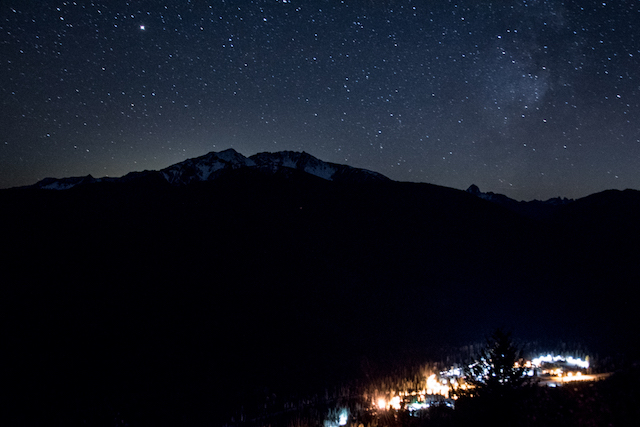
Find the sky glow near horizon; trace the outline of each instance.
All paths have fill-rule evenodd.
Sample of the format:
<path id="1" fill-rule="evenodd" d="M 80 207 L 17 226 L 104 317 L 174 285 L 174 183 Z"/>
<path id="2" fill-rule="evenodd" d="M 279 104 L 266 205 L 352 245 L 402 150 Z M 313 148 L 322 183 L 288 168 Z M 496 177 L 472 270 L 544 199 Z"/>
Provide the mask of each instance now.
<path id="1" fill-rule="evenodd" d="M 0 7 L 1 60 L 0 188 L 31 184 L 47 176 L 120 176 L 132 171 L 160 168 L 213 151 L 233 148 L 245 156 L 265 151 L 305 151 L 323 160 L 374 170 L 396 180 L 424 182 L 464 189 L 471 185 L 518 199 L 545 199 L 557 196 L 576 198 L 607 189 L 640 188 L 640 61 L 640 2 L 482 1 L 248 1 L 159 3 L 150 1 L 80 2 L 4 2 Z"/>

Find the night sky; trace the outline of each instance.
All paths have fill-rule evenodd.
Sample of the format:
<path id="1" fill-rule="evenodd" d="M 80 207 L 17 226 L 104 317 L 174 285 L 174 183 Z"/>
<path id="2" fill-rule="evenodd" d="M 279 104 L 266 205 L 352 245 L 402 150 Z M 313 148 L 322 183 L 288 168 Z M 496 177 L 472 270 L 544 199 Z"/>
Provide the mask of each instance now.
<path id="1" fill-rule="evenodd" d="M 463 189 L 475 182 L 482 190 L 502 193 L 517 199 L 580 197 L 610 188 L 640 188 L 640 1 L 341 1 L 337 0 L 191 1 L 51 1 L 3 0 L 0 4 L 0 188 L 31 184 L 47 176 L 120 176 L 135 170 L 159 169 L 188 158 L 232 148 L 247 156 L 264 151 L 303 150 L 323 160 L 375 170 L 395 180 L 425 182 Z"/>

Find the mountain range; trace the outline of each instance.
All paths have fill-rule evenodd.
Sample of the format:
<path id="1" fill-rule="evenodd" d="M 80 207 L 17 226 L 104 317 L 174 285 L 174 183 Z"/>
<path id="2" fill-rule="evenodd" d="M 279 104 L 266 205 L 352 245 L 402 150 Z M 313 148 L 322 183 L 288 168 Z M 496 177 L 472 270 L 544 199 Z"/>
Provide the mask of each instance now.
<path id="1" fill-rule="evenodd" d="M 69 423 L 98 423 L 117 414 L 131 425 L 172 422 L 185 425 L 216 423 L 259 394 L 281 395 L 384 373 L 384 368 L 405 360 L 448 357 L 446 350 L 477 341 L 498 326 L 511 330 L 515 336 L 541 345 L 576 342 L 590 350 L 593 360 L 637 360 L 640 348 L 636 318 L 640 227 L 640 192 L 610 190 L 579 199 L 520 202 L 471 187 L 465 191 L 423 183 L 395 182 L 375 172 L 324 162 L 304 152 L 261 153 L 250 157 L 228 150 L 191 159 L 158 171 L 135 172 L 120 178 L 48 178 L 31 186 L 0 191 L 3 279 L 3 342 L 7 352 L 2 375 L 13 391 L 2 424 L 41 424 L 53 416 Z"/>
<path id="2" fill-rule="evenodd" d="M 75 177 L 59 179 L 53 178 L 45 178 L 34 185 L 35 188 L 60 190 L 69 189 L 78 185 L 104 182 L 125 183 L 146 180 L 164 181 L 175 186 L 187 185 L 196 182 L 204 182 L 211 181 L 228 174 L 238 169 L 246 169 L 259 171 L 263 173 L 276 173 L 290 171 L 297 171 L 335 182 L 349 181 L 354 182 L 385 181 L 389 179 L 381 174 L 363 169 L 354 168 L 349 166 L 321 161 L 305 152 L 298 152 L 286 151 L 274 153 L 259 153 L 248 158 L 231 149 L 218 152 L 211 152 L 203 156 L 183 161 L 158 171 L 132 172 L 120 178 L 94 178 L 90 175 L 82 177 Z"/>
<path id="3" fill-rule="evenodd" d="M 95 178 L 90 175 L 58 179 L 54 178 L 46 178 L 31 186 L 39 189 L 60 190 L 69 189 L 75 186 L 105 182 L 116 183 L 125 183 L 147 181 L 166 182 L 174 186 L 182 186 L 197 182 L 205 182 L 212 181 L 240 169 L 272 174 L 297 171 L 335 182 L 374 182 L 390 181 L 390 179 L 379 173 L 359 168 L 322 161 L 306 153 L 287 151 L 273 153 L 265 152 L 246 157 L 231 148 L 220 152 L 213 152 L 172 165 L 159 171 L 132 172 L 120 178 Z M 477 186 L 472 184 L 466 191 L 476 196 L 500 205 L 520 214 L 533 218 L 549 217 L 560 206 L 570 203 L 572 199 L 556 197 L 545 201 L 517 201 L 504 195 L 490 192 L 481 192 Z"/>

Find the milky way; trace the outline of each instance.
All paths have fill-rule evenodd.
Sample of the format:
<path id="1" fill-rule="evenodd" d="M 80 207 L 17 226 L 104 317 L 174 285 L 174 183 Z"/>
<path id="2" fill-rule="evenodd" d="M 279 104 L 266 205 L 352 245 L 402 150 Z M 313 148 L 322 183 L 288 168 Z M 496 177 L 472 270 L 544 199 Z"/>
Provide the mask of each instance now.
<path id="1" fill-rule="evenodd" d="M 608 188 L 640 188 L 640 49 L 640 2 L 482 1 L 186 1 L 148 1 L 40 2 L 4 1 L 0 7 L 0 95 L 0 188 L 30 184 L 47 176 L 119 176 L 134 170 L 156 169 L 209 152 L 233 148 L 247 156 L 261 151 L 303 150 L 323 160 L 375 170 L 395 180 L 426 182 L 464 189 L 474 182 L 484 191 L 499 192 L 518 199 L 544 199 L 556 196 L 579 197 Z"/>

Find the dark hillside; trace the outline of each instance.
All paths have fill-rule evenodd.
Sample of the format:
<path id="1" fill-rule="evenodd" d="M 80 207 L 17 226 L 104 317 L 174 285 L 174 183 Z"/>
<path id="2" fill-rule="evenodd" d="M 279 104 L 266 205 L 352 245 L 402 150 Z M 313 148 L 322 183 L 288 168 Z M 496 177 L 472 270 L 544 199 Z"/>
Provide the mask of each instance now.
<path id="1" fill-rule="evenodd" d="M 178 187 L 155 181 L 99 182 L 61 191 L 22 189 L 1 191 L 3 250 L 3 313 L 10 368 L 5 371 L 13 388 L 14 415 L 28 424 L 55 416 L 74 421 L 120 411 L 134 420 L 184 422 L 225 418 L 226 412 L 256 390 L 303 391 L 361 375 L 362 360 L 383 361 L 418 353 L 437 357 L 439 347 L 469 342 L 497 325 L 507 325 L 525 339 L 585 338 L 593 346 L 612 344 L 611 336 L 590 335 L 593 327 L 600 334 L 626 324 L 625 333 L 613 336 L 619 349 L 633 347 L 637 342 L 620 342 L 625 336 L 632 341 L 631 310 L 618 311 L 618 304 L 637 304 L 637 298 L 625 293 L 636 279 L 638 247 L 608 257 L 607 234 L 598 221 L 588 223 L 596 243 L 582 237 L 588 212 L 564 210 L 555 222 L 536 222 L 462 191 L 430 185 L 392 182 L 335 183 L 291 169 L 269 174 L 257 169 L 237 169 L 213 181 Z M 609 267 L 598 260 L 616 263 L 611 281 L 601 286 L 600 280 Z M 637 227 L 624 238 L 638 237 Z M 584 310 L 589 302 L 601 309 Z"/>
<path id="2" fill-rule="evenodd" d="M 567 308 L 572 311 L 581 311 L 592 314 L 583 320 L 593 334 L 607 348 L 633 348 L 633 353 L 638 357 L 640 348 L 638 339 L 630 331 L 637 331 L 636 313 L 638 308 L 637 289 L 640 284 L 640 247 L 637 242 L 640 235 L 640 192 L 635 190 L 609 190 L 577 200 L 561 208 L 551 222 L 551 228 L 557 230 L 556 239 L 564 267 L 561 271 L 566 281 L 573 280 L 576 284 L 575 289 L 569 287 L 564 293 L 568 301 L 572 301 Z"/>

